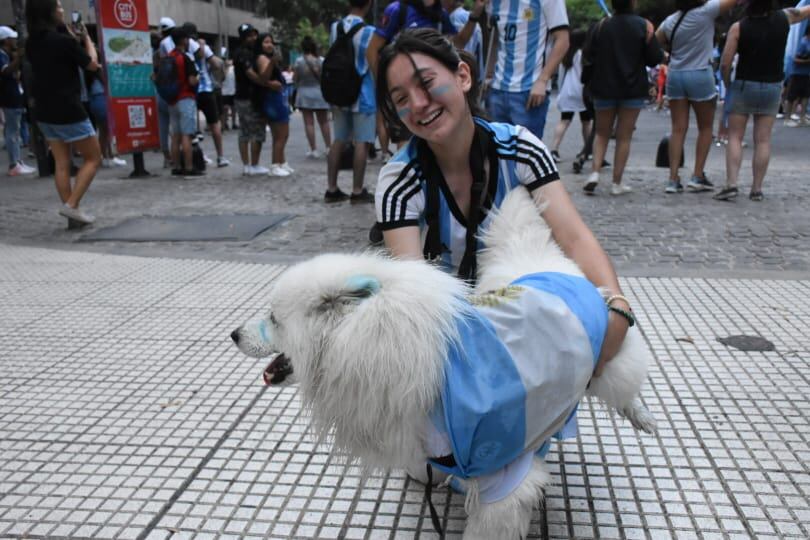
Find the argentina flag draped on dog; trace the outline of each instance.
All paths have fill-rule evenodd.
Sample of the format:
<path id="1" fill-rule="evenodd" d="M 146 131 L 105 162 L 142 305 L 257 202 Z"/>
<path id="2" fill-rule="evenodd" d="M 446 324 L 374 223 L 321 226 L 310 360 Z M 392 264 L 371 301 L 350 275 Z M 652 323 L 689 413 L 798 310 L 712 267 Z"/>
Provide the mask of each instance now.
<path id="1" fill-rule="evenodd" d="M 432 464 L 445 472 L 462 478 L 479 477 L 493 474 L 524 455 L 530 458 L 533 453 L 546 454 L 551 437 L 564 438 L 576 436 L 576 408 L 586 389 L 599 356 L 608 321 L 608 311 L 602 295 L 589 281 L 580 277 L 551 272 L 523 276 L 505 289 L 473 299 L 474 309 L 458 321 L 459 341 L 451 345 L 448 354 L 440 406 L 432 415 L 433 426 L 445 436 L 454 460 L 433 460 Z M 523 475 L 518 471 L 510 483 L 519 483 Z"/>

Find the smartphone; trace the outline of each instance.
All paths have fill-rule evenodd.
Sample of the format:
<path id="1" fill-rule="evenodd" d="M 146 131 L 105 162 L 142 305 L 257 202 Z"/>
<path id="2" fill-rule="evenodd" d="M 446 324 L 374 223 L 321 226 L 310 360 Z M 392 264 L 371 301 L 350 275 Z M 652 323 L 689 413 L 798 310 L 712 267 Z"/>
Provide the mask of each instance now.
<path id="1" fill-rule="evenodd" d="M 71 17 L 72 22 L 74 26 L 78 26 L 82 21 L 81 13 L 78 11 L 73 11 Z"/>

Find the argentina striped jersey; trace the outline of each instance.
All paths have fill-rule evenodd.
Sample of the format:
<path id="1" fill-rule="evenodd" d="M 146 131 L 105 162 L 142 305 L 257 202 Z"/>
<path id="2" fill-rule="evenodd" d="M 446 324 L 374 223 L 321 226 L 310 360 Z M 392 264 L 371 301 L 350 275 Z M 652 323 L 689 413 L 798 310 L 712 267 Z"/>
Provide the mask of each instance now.
<path id="1" fill-rule="evenodd" d="M 544 66 L 548 35 L 555 30 L 568 27 L 568 18 L 564 0 L 492 0 L 492 18 L 498 30 L 498 55 L 492 85 L 494 89 L 510 92 L 524 92 L 530 90 L 532 85 L 540 76 Z"/>
<path id="2" fill-rule="evenodd" d="M 442 257 L 442 262 L 448 271 L 457 269 L 464 254 L 466 242 L 466 220 L 452 196 L 449 188 L 443 178 L 428 178 L 429 174 L 420 167 L 420 157 L 427 157 L 434 161 L 433 156 L 417 156 L 416 139 L 412 139 L 381 170 L 376 189 L 376 216 L 382 230 L 413 226 L 424 228 L 428 181 L 439 182 L 439 221 L 441 242 L 445 248 Z M 498 161 L 498 180 L 492 201 L 493 208 L 499 207 L 510 190 L 523 184 L 531 191 L 559 178 L 559 174 L 547 148 L 541 141 L 524 127 L 500 123 L 491 123 L 476 117 L 476 122 L 490 138 L 497 151 Z M 479 227 L 479 231 L 487 230 L 491 217 L 487 216 Z"/>

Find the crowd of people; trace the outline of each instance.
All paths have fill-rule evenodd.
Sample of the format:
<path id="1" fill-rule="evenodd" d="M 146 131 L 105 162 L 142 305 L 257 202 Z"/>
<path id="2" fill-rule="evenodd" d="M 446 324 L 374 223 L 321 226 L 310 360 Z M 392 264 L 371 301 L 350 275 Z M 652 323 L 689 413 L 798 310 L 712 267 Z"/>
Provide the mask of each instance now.
<path id="1" fill-rule="evenodd" d="M 592 169 L 582 187 L 587 195 L 598 193 L 610 140 L 615 138 L 610 193 L 617 196 L 631 192 L 623 178 L 639 113 L 649 102 L 651 88 L 659 109 L 668 103 L 672 123 L 668 145 L 669 177 L 662 187 L 665 193 L 712 191 L 716 199 L 729 200 L 736 196 L 747 119 L 753 116 L 754 142 L 752 200 L 759 201 L 770 155 L 770 137 L 779 109 L 784 109 L 790 127 L 805 123 L 810 92 L 810 31 L 804 35 L 785 84 L 783 55 L 789 26 L 808 18 L 808 8 L 777 9 L 771 0 L 750 0 L 740 21 L 731 26 L 717 59 L 714 21 L 737 5 L 737 0 L 676 0 L 676 10 L 657 27 L 634 13 L 635 0 L 612 0 L 612 14 L 587 28 L 571 29 L 564 0 L 475 0 L 469 12 L 460 0 L 396 0 L 389 3 L 376 25 L 367 23 L 371 0 L 349 0 L 350 11 L 330 26 L 330 52 L 320 51 L 311 36 L 300 42 L 301 56 L 286 66 L 272 36 L 244 23 L 238 27 L 239 45 L 234 51 L 213 51 L 191 22 L 179 25 L 169 17 L 160 18 L 159 35 L 153 36 L 153 64 L 164 165 L 173 175 L 201 176 L 207 164 L 231 165 L 223 150 L 223 129 L 237 129 L 243 175 L 286 177 L 295 173 L 285 157 L 291 110 L 302 112 L 309 159 L 327 158 L 326 202 L 374 203 L 365 178 L 366 162 L 378 143 L 380 158 L 390 164 L 410 162 L 407 151 L 413 136 L 379 67 L 381 55 L 415 29 L 431 29 L 458 50 L 472 80 L 469 103 L 476 120 L 519 126 L 536 139 L 528 156 L 539 179 L 557 174 L 561 143 L 576 114 L 580 119 L 583 145 L 572 166 L 579 173 L 590 159 Z M 35 173 L 22 159 L 21 147 L 30 141 L 21 71 L 23 59 L 30 61 L 33 82 L 26 92 L 36 106 L 32 120 L 47 142 L 53 161 L 61 215 L 88 224 L 94 219 L 78 207 L 99 166 L 121 166 L 127 163 L 114 154 L 107 122 L 104 74 L 95 45 L 81 21 L 67 21 L 59 0 L 27 0 L 26 13 L 30 35 L 25 52 L 16 46 L 16 31 L 0 26 L 0 92 L 10 176 Z M 726 143 L 726 185 L 716 191 L 704 170 L 714 136 L 715 108 L 721 92 L 725 98 L 718 140 Z M 685 183 L 678 174 L 692 110 L 695 114 L 698 133 L 693 170 Z M 557 104 L 561 116 L 548 151 L 543 142 L 554 83 L 558 89 Z M 348 160 L 354 173 L 349 194 L 338 188 L 338 174 Z M 433 99 L 445 90 L 419 70 L 418 79 Z M 210 134 L 217 157 L 210 160 L 201 149 L 203 124 Z M 385 180 L 394 168 L 385 167 L 377 183 L 377 199 L 385 198 Z M 262 166 L 261 153 L 269 131 L 271 141 L 269 167 Z M 424 125 L 433 123 L 449 112 L 440 106 Z M 372 231 L 372 238 L 381 239 L 384 219 Z M 348 66 L 351 81 L 334 75 Z M 73 163 L 74 153 L 84 158 L 77 171 Z M 415 190 L 402 185 L 401 192 L 413 195 Z"/>

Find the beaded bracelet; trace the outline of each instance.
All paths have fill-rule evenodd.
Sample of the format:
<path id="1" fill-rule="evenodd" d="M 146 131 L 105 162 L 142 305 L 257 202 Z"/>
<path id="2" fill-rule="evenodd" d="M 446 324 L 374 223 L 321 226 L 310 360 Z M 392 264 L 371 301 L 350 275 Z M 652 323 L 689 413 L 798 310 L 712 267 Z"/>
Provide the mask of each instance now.
<path id="1" fill-rule="evenodd" d="M 620 294 L 616 294 L 611 296 L 606 300 L 606 303 L 609 307 L 614 301 L 619 300 L 621 300 L 625 302 L 629 307 L 630 303 L 626 297 Z"/>
<path id="2" fill-rule="evenodd" d="M 634 315 L 630 311 L 626 311 L 616 307 L 608 306 L 608 310 L 614 312 L 623 317 L 628 321 L 629 327 L 633 327 L 636 322 Z"/>

